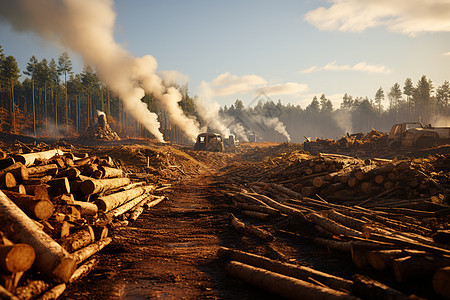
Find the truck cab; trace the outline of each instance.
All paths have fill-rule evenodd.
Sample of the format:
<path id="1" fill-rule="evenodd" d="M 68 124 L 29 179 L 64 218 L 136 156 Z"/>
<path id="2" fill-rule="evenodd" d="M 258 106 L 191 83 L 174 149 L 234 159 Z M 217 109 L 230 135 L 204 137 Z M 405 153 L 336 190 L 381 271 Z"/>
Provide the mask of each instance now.
<path id="1" fill-rule="evenodd" d="M 394 149 L 401 147 L 414 147 L 423 148 L 432 146 L 438 143 L 445 135 L 447 128 L 435 128 L 430 125 L 426 126 L 419 122 L 402 122 L 404 123 L 395 124 L 391 129 L 388 136 L 388 144 L 389 148 Z"/>
<path id="2" fill-rule="evenodd" d="M 194 146 L 194 150 L 199 150 L 217 152 L 223 152 L 224 148 L 223 140 L 221 135 L 216 133 L 200 133 L 197 137 L 196 142 Z"/>

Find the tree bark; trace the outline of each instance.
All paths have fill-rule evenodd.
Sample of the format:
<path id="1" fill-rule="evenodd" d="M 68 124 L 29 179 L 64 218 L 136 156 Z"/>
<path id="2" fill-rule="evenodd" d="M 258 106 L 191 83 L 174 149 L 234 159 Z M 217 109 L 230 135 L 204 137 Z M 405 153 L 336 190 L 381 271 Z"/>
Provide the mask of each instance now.
<path id="1" fill-rule="evenodd" d="M 108 237 L 104 239 L 93 243 L 88 246 L 81 249 L 73 253 L 72 255 L 75 260 L 78 264 L 95 254 L 101 250 L 106 246 L 111 243 L 112 239 Z"/>

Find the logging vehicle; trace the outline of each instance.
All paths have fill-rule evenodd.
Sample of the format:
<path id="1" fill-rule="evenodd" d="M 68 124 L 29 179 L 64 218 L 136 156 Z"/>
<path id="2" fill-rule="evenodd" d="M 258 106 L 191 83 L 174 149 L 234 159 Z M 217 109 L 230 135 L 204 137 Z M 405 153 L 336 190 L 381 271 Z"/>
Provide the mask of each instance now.
<path id="1" fill-rule="evenodd" d="M 391 129 L 388 136 L 388 144 L 389 148 L 394 149 L 401 147 L 411 147 L 422 148 L 434 146 L 436 145 L 450 142 L 450 127 L 432 127 L 431 124 L 425 126 L 419 122 L 402 122 L 404 123 L 395 124 Z"/>
<path id="2" fill-rule="evenodd" d="M 194 146 L 194 150 L 199 150 L 215 152 L 223 152 L 224 150 L 224 145 L 223 140 L 221 135 L 216 133 L 200 133 L 197 137 L 196 142 Z"/>

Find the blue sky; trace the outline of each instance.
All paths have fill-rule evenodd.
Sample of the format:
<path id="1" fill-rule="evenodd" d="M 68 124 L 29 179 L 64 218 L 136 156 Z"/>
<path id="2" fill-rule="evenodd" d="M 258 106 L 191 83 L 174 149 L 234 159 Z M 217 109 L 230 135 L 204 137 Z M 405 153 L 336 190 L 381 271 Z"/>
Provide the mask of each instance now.
<path id="1" fill-rule="evenodd" d="M 158 61 L 158 70 L 170 70 L 178 72 L 180 80 L 188 82 L 191 96 L 197 93 L 202 82 L 213 90 L 213 99 L 223 105 L 230 105 L 238 98 L 248 105 L 258 92 L 265 91 L 274 102 L 280 99 L 284 103 L 300 104 L 304 108 L 315 94 L 319 97 L 323 93 L 334 101 L 335 107 L 340 103 L 343 94 L 373 98 L 377 89 L 382 86 L 386 94 L 396 81 L 402 86 L 406 78 L 410 77 L 415 84 L 423 74 L 433 81 L 435 88 L 450 78 L 450 0 L 397 0 L 269 1 L 211 1 L 204 0 L 182 1 L 115 0 L 114 5 L 116 16 L 114 39 L 134 56 L 152 55 Z M 61 49 L 31 33 L 17 33 L 6 23 L 0 22 L 0 43 L 6 55 L 15 56 L 22 71 L 32 54 L 42 59 L 58 58 Z M 81 72 L 82 60 L 77 54 L 71 53 L 76 72 Z"/>

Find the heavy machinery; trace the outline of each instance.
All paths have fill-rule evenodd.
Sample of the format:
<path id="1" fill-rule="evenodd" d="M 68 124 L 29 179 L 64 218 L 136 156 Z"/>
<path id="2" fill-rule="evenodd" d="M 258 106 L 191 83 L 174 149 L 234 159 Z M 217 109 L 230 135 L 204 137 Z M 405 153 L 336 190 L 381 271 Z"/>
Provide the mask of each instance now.
<path id="1" fill-rule="evenodd" d="M 224 147 L 223 140 L 221 135 L 216 133 L 200 133 L 197 137 L 196 142 L 194 146 L 194 150 L 200 150 L 216 152 L 222 152 L 224 151 Z"/>
<path id="2" fill-rule="evenodd" d="M 224 138 L 223 142 L 226 150 L 230 152 L 236 152 L 238 149 L 240 144 L 239 140 L 236 139 L 234 135 L 229 135 L 229 137 L 228 138 Z"/>
<path id="3" fill-rule="evenodd" d="M 431 124 L 425 126 L 419 122 L 402 122 L 404 123 L 395 124 L 391 129 L 388 136 L 388 144 L 389 148 L 394 149 L 401 147 L 411 147 L 424 148 L 436 145 L 450 142 L 450 127 L 432 127 Z"/>

